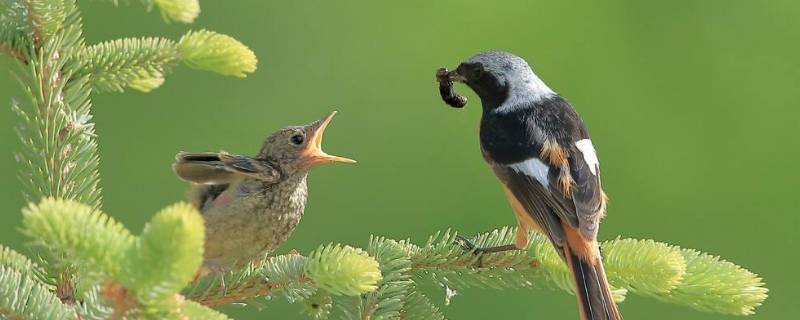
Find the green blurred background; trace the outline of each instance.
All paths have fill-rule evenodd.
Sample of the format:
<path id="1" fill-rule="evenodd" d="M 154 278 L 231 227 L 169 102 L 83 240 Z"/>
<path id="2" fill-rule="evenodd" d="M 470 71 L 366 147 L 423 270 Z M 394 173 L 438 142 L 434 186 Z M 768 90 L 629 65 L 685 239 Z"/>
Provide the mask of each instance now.
<path id="1" fill-rule="evenodd" d="M 477 51 L 496 49 L 510 50 L 528 59 L 539 75 L 574 104 L 590 129 L 604 169 L 604 186 L 612 201 L 600 237 L 651 238 L 720 255 L 762 275 L 770 288 L 770 297 L 751 319 L 790 319 L 800 311 L 797 268 L 799 214 L 797 208 L 800 113 L 798 108 L 800 69 L 800 1 L 608 1 L 578 4 L 568 1 L 448 1 L 408 0 L 396 3 L 372 1 L 201 1 L 202 13 L 194 25 L 164 24 L 157 12 L 146 13 L 139 5 L 116 7 L 100 1 L 81 2 L 89 44 L 126 36 L 164 36 L 176 39 L 187 30 L 204 28 L 232 35 L 251 47 L 260 59 L 257 72 L 242 80 L 178 67 L 162 87 L 150 93 L 96 94 L 94 100 L 106 211 L 137 233 L 157 209 L 184 198 L 187 185 L 177 180 L 169 169 L 174 155 L 179 150 L 255 153 L 265 135 L 282 126 L 310 122 L 333 110 L 340 110 L 325 138 L 326 151 L 360 160 L 357 165 L 333 165 L 315 169 L 310 178 L 311 195 L 305 218 L 281 252 L 294 248 L 304 253 L 330 240 L 364 247 L 370 234 L 423 241 L 433 232 L 450 227 L 469 234 L 515 222 L 494 177 L 481 158 L 476 137 L 481 105 L 470 91 L 471 104 L 462 110 L 449 109 L 440 101 L 433 75 L 437 66 L 454 66 Z M 443 311 L 453 319 L 576 319 L 574 298 L 560 291 L 502 291 L 465 289 Z M 0 57 L 0 97 L 6 107 L 0 108 L 0 197 L 0 242 L 20 249 L 26 240 L 19 234 L 21 199 L 12 152 L 19 149 L 8 99 L 22 96 L 9 71 L 15 63 L 7 56 Z M 731 317 L 698 312 L 631 294 L 621 308 L 627 319 L 727 319 Z M 276 301 L 260 312 L 254 308 L 227 307 L 223 310 L 240 318 L 297 318 L 299 307 Z M 443 294 L 434 289 L 433 301 L 443 303 Z"/>

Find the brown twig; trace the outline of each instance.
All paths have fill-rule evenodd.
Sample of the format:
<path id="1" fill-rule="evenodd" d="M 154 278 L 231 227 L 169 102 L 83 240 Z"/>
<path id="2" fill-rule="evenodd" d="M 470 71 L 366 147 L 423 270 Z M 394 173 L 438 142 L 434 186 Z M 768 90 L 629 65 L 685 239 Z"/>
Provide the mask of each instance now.
<path id="1" fill-rule="evenodd" d="M 18 60 L 23 63 L 27 63 L 27 61 L 24 56 L 23 53 L 10 45 L 6 43 L 0 43 L 0 52 L 4 52 L 12 56 Z"/>
<path id="2" fill-rule="evenodd" d="M 115 282 L 107 282 L 102 292 L 103 296 L 113 302 L 114 308 L 113 314 L 111 315 L 111 319 L 124 319 L 128 311 L 136 306 L 137 304 L 135 297 L 131 292 L 120 284 Z"/>
<path id="3" fill-rule="evenodd" d="M 291 282 L 305 283 L 311 280 L 304 276 L 300 276 L 297 280 L 291 281 L 270 282 L 260 278 L 255 281 L 248 281 L 235 286 L 226 288 L 223 294 L 222 288 L 218 287 L 206 292 L 186 297 L 208 307 L 244 301 L 263 296 L 267 296 L 273 291 L 282 289 L 289 286 Z"/>

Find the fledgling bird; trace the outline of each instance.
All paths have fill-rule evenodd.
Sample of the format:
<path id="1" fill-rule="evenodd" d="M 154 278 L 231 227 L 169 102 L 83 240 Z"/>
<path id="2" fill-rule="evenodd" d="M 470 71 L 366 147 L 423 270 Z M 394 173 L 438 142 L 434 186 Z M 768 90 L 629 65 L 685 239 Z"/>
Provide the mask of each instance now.
<path id="1" fill-rule="evenodd" d="M 320 164 L 333 162 L 356 163 L 351 159 L 329 155 L 322 151 L 321 145 L 324 132 L 336 112 L 334 111 L 322 119 L 306 125 L 282 128 L 268 137 L 255 157 L 228 154 L 224 152 L 214 153 L 179 153 L 173 166 L 175 173 L 183 180 L 200 185 L 194 191 L 194 203 L 203 215 L 206 230 L 204 260 L 203 265 L 207 270 L 221 273 L 269 253 L 288 239 L 303 215 L 308 195 L 307 176 L 311 168 Z"/>
<path id="2" fill-rule="evenodd" d="M 486 52 L 474 55 L 451 72 L 441 68 L 437 74 L 440 82 L 452 81 L 463 82 L 479 95 L 483 109 L 480 127 L 480 143 L 483 156 L 501 182 L 519 224 L 515 245 L 481 249 L 486 253 L 528 247 L 527 230 L 536 230 L 546 235 L 565 261 L 573 275 L 581 318 L 595 320 L 622 319 L 610 292 L 597 241 L 598 225 L 606 210 L 606 197 L 601 187 L 599 161 L 586 127 L 572 106 L 537 77 L 524 59 L 508 52 Z"/>

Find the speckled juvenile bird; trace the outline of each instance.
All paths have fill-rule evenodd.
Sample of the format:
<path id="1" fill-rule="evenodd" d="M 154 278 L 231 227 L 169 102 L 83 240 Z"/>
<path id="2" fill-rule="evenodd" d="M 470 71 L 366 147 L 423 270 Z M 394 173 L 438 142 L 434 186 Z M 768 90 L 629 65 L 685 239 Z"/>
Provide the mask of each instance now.
<path id="1" fill-rule="evenodd" d="M 205 222 L 206 234 L 203 266 L 211 271 L 223 272 L 269 253 L 289 237 L 303 215 L 308 195 L 306 179 L 310 169 L 319 164 L 334 162 L 356 163 L 351 159 L 329 155 L 322 151 L 321 144 L 325 129 L 336 112 L 334 111 L 322 119 L 303 126 L 286 127 L 274 133 L 267 138 L 258 154 L 254 157 L 228 154 L 224 152 L 214 153 L 190 153 L 182 152 L 177 155 L 173 169 L 181 179 L 199 185 L 194 191 L 194 202 L 203 215 Z"/>
<path id="2" fill-rule="evenodd" d="M 524 59 L 508 52 L 487 52 L 475 55 L 450 72 L 441 69 L 437 74 L 440 82 L 458 81 L 464 83 L 476 92 L 481 100 L 483 110 L 480 128 L 480 145 L 484 157 L 499 179 L 515 213 L 519 226 L 516 245 L 480 249 L 490 252 L 527 247 L 527 230 L 536 230 L 546 235 L 565 261 L 573 274 L 581 319 L 603 320 L 621 318 L 610 292 L 597 242 L 598 225 L 606 210 L 606 197 L 601 187 L 599 161 L 586 127 L 572 106 L 537 77 Z"/>

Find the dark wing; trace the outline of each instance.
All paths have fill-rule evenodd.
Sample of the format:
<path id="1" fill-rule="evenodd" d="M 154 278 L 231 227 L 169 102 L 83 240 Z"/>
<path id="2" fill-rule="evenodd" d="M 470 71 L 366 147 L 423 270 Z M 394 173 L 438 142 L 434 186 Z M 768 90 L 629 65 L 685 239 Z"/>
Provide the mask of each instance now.
<path id="1" fill-rule="evenodd" d="M 524 172 L 520 172 L 510 166 L 504 165 L 494 165 L 493 170 L 516 200 L 520 203 L 524 210 L 536 223 L 545 234 L 553 243 L 557 247 L 563 246 L 565 239 L 565 235 L 560 222 L 562 220 L 577 220 L 563 213 L 568 211 L 564 209 L 556 209 L 562 206 L 540 182 L 534 177 Z M 562 250 L 556 250 L 561 254 Z"/>
<path id="2" fill-rule="evenodd" d="M 277 183 L 280 179 L 280 172 L 272 166 L 263 161 L 244 156 L 231 155 L 224 152 L 216 153 L 189 153 L 181 152 L 176 157 L 176 161 L 173 165 L 173 171 L 183 180 L 199 185 L 192 193 L 192 202 L 198 209 L 203 210 L 226 191 L 231 184 L 246 178 L 252 178 L 267 183 Z"/>
<path id="3" fill-rule="evenodd" d="M 555 241 L 563 240 L 563 236 L 552 230 L 560 230 L 562 221 L 579 230 L 582 236 L 588 240 L 596 240 L 599 221 L 605 211 L 605 196 L 601 188 L 599 164 L 586 128 L 573 108 L 563 99 L 557 98 L 528 110 L 526 125 L 527 131 L 531 134 L 529 148 L 534 148 L 533 156 L 517 163 L 495 164 L 495 171 L 504 181 L 509 189 L 530 214 L 550 232 Z"/>
<path id="4" fill-rule="evenodd" d="M 214 185 L 227 184 L 247 177 L 269 183 L 274 183 L 280 181 L 280 172 L 275 168 L 264 161 L 259 160 L 244 156 L 232 155 L 224 152 L 216 153 L 189 153 L 181 152 L 176 157 L 176 161 L 172 168 L 180 178 L 193 183 Z"/>
<path id="5" fill-rule="evenodd" d="M 595 240 L 597 236 L 599 223 L 605 213 L 607 200 L 605 194 L 602 190 L 599 165 L 594 147 L 589 139 L 582 139 L 573 143 L 573 147 L 569 159 L 571 177 L 573 181 L 573 187 L 571 196 L 575 209 L 576 214 L 579 220 L 578 226 L 583 237 L 589 240 Z"/>

